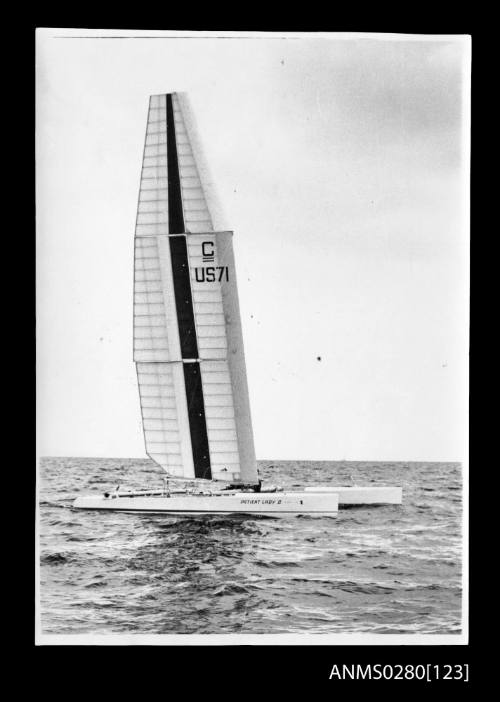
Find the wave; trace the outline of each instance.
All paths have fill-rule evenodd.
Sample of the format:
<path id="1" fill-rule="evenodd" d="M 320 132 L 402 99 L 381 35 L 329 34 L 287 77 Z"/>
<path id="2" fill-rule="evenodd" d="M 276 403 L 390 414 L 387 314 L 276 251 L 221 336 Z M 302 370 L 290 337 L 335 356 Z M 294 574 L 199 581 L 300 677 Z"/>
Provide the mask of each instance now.
<path id="1" fill-rule="evenodd" d="M 41 564 L 52 565 L 57 565 L 67 563 L 71 560 L 69 557 L 61 553 L 52 553 L 46 554 L 41 556 L 40 561 Z"/>

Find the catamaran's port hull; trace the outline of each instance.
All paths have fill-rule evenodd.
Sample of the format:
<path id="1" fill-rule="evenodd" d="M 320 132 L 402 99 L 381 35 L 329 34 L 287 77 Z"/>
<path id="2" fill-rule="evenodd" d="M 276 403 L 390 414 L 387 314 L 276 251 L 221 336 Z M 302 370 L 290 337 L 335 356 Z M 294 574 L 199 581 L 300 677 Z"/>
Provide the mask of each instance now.
<path id="1" fill-rule="evenodd" d="M 334 493 L 338 494 L 339 502 L 339 506 L 348 505 L 402 504 L 402 487 L 364 487 L 360 486 L 338 487 L 334 486 L 330 487 L 317 486 L 304 488 L 306 494 L 327 494 Z"/>
<path id="2" fill-rule="evenodd" d="M 120 496 L 112 494 L 108 497 L 100 496 L 86 496 L 77 498 L 72 506 L 77 509 L 98 510 L 174 515 L 201 515 L 205 514 L 226 515 L 243 514 L 275 517 L 289 515 L 337 516 L 338 510 L 338 497 L 336 493 L 321 494 L 281 492 L 277 493 L 246 493 L 222 495 L 179 495 L 151 497 L 138 496 L 134 497 Z"/>

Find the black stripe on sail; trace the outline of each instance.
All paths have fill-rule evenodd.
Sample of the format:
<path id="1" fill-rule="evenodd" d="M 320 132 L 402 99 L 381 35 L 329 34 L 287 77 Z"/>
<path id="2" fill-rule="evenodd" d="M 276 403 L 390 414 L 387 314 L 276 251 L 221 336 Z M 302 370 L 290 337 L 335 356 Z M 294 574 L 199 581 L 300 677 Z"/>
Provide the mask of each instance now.
<path id="1" fill-rule="evenodd" d="M 167 147 L 169 238 L 176 309 L 182 359 L 198 359 L 198 350 L 190 278 L 190 272 L 184 222 L 179 168 L 177 152 L 172 97 L 169 93 L 166 97 L 167 117 Z M 183 363 L 185 385 L 195 477 L 208 479 L 212 478 L 200 364 L 196 362 Z"/>
<path id="2" fill-rule="evenodd" d="M 189 422 L 195 474 L 196 478 L 212 479 L 207 430 L 202 386 L 200 365 L 197 361 L 192 363 L 183 363 Z"/>
<path id="3" fill-rule="evenodd" d="M 169 233 L 184 233 L 184 224 L 180 178 L 176 142 L 174 116 L 172 100 L 172 96 L 168 93 L 166 97 L 167 127 L 167 156 L 168 178 L 168 201 Z"/>
<path id="4" fill-rule="evenodd" d="M 182 359 L 198 359 L 198 351 L 194 315 L 190 279 L 190 271 L 188 261 L 186 236 L 169 236 L 175 299 Z"/>
<path id="5" fill-rule="evenodd" d="M 190 275 L 186 240 L 185 236 L 169 236 L 174 288 L 182 359 L 198 359 L 198 352 L 190 280 Z M 172 234 L 184 232 L 184 225 L 180 179 L 177 155 L 172 96 L 167 93 L 167 148 L 169 231 Z"/>

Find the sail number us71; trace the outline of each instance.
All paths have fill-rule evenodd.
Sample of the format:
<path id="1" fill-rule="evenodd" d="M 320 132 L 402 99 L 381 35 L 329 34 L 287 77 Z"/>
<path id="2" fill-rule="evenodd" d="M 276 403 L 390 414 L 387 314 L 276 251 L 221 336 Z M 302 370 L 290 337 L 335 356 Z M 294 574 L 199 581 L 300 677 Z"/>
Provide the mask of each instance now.
<path id="1" fill-rule="evenodd" d="M 227 266 L 209 266 L 205 267 L 195 267 L 195 276 L 196 282 L 211 282 L 229 280 L 229 272 Z M 203 262 L 211 263 L 215 262 L 214 241 L 204 241 L 201 246 L 202 250 L 202 258 Z"/>
<path id="2" fill-rule="evenodd" d="M 228 266 L 210 266 L 208 267 L 195 267 L 195 278 L 197 282 L 212 282 L 225 280 L 228 281 L 229 277 Z"/>

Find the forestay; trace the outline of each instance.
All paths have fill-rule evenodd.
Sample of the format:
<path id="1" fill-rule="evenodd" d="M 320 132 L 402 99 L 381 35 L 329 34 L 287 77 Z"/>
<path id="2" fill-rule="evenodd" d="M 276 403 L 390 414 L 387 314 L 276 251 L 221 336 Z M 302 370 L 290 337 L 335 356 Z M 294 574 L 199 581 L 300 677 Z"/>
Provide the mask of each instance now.
<path id="1" fill-rule="evenodd" d="M 193 153 L 180 102 L 176 94 L 150 97 L 135 237 L 134 318 L 134 358 L 136 362 L 146 453 L 171 475 L 186 478 L 200 478 L 256 484 L 257 478 L 231 232 L 215 232 Z"/>

